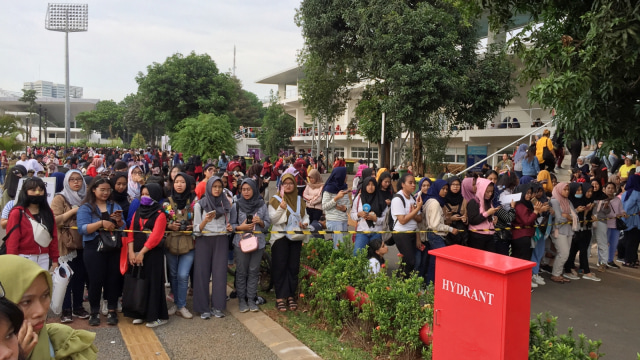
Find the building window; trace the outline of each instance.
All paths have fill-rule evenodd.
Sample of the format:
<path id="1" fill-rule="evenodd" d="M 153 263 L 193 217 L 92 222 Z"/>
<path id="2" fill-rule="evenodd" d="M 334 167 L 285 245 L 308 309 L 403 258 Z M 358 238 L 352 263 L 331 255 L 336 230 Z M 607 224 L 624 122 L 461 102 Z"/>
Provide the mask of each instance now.
<path id="1" fill-rule="evenodd" d="M 465 148 L 447 148 L 443 161 L 446 163 L 465 163 Z"/>
<path id="2" fill-rule="evenodd" d="M 49 133 L 48 136 L 50 138 L 56 138 L 56 134 L 54 133 Z"/>
<path id="3" fill-rule="evenodd" d="M 334 150 L 335 157 L 343 157 L 343 159 L 345 155 L 345 151 L 343 147 L 336 147 Z"/>
<path id="4" fill-rule="evenodd" d="M 358 159 L 367 159 L 368 157 L 368 148 L 366 147 L 351 147 L 351 158 Z M 378 159 L 378 147 L 376 146 L 370 148 L 371 152 L 371 156 L 370 154 L 371 159 Z"/>
<path id="5" fill-rule="evenodd" d="M 260 149 L 260 145 L 247 144 L 247 148 L 250 149 Z"/>

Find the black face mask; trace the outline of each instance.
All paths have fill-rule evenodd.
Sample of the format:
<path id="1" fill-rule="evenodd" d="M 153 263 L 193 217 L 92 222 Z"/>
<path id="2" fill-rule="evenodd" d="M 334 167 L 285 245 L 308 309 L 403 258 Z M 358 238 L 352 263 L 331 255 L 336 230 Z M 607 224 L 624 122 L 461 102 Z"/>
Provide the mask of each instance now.
<path id="1" fill-rule="evenodd" d="M 46 201 L 46 196 L 44 195 L 39 195 L 31 196 L 33 195 L 28 195 L 27 198 L 30 204 L 34 204 L 41 205 L 45 203 Z"/>

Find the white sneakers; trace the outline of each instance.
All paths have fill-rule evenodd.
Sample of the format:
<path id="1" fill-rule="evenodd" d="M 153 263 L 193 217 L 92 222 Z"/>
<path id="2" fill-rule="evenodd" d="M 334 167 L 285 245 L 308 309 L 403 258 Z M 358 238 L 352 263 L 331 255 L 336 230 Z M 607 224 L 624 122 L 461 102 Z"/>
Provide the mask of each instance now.
<path id="1" fill-rule="evenodd" d="M 193 316 L 186 307 L 182 307 L 184 308 L 178 309 L 175 313 L 175 314 L 182 317 L 186 319 L 190 319 L 194 317 Z"/>
<path id="2" fill-rule="evenodd" d="M 177 306 L 175 304 L 171 306 L 168 309 L 168 315 L 171 316 L 175 314 L 177 310 Z"/>
<path id="3" fill-rule="evenodd" d="M 545 285 L 546 283 L 542 277 L 538 274 L 536 274 L 532 276 L 532 282 L 536 283 L 538 285 Z"/>
<path id="4" fill-rule="evenodd" d="M 585 273 L 582 277 L 582 279 L 586 279 L 598 282 L 601 281 L 601 278 L 598 278 L 595 274 L 595 273 L 590 272 L 592 273 L 586 274 Z"/>

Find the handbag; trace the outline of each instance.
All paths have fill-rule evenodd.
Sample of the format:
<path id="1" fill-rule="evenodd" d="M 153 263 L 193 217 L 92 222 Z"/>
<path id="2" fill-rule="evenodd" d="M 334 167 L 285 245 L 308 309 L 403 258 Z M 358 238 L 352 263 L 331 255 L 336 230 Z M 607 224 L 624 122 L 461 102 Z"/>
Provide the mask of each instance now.
<path id="1" fill-rule="evenodd" d="M 119 250 L 122 246 L 122 233 L 119 231 L 109 231 L 104 229 L 98 231 L 98 240 L 99 238 L 98 247 L 98 252 L 107 252 Z M 113 203 L 111 203 L 111 209 L 108 213 L 113 213 Z"/>
<path id="2" fill-rule="evenodd" d="M 148 294 L 148 280 L 143 276 L 142 266 L 132 266 L 128 272 L 124 275 L 124 279 L 122 297 L 122 306 L 124 311 L 130 312 L 134 312 L 142 314 L 146 313 Z"/>
<path id="3" fill-rule="evenodd" d="M 620 231 L 623 231 L 627 229 L 627 224 L 621 218 L 616 216 L 615 219 L 616 229 Z M 614 213 L 614 215 L 616 215 L 615 210 L 614 212 L 613 207 L 611 207 L 611 209 Z"/>
<path id="4" fill-rule="evenodd" d="M 250 233 L 246 233 L 241 236 L 241 238 L 239 242 L 239 246 L 242 252 L 245 253 L 250 253 L 258 249 L 258 239 L 254 234 Z"/>

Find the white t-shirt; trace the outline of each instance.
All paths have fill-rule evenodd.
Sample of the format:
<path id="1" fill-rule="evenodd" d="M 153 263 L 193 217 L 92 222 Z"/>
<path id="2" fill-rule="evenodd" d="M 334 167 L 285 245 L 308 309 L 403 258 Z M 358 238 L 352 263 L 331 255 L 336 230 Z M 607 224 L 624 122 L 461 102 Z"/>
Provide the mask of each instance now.
<path id="1" fill-rule="evenodd" d="M 372 274 L 376 274 L 380 271 L 381 267 L 381 265 L 379 261 L 375 258 L 370 258 L 369 261 L 369 272 Z"/>
<path id="2" fill-rule="evenodd" d="M 401 191 L 397 193 L 404 198 L 404 207 L 401 199 L 397 197 L 394 197 L 391 203 L 391 213 L 394 224 L 394 231 L 413 231 L 417 229 L 417 222 L 413 219 L 403 225 L 398 220 L 396 223 L 397 215 L 405 215 L 409 213 L 413 209 L 413 205 L 417 203 L 415 201 L 412 196 L 408 199 L 404 197 L 404 193 Z"/>

